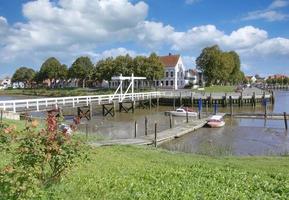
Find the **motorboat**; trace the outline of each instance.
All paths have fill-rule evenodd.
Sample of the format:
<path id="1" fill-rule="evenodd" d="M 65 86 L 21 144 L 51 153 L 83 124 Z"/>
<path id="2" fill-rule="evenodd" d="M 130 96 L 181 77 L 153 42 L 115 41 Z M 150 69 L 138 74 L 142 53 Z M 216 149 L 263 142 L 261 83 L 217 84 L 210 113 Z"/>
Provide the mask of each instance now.
<path id="1" fill-rule="evenodd" d="M 174 116 L 186 117 L 188 115 L 190 117 L 197 117 L 198 113 L 189 108 L 185 107 L 185 108 L 183 107 L 179 107 L 181 108 L 178 108 L 174 111 L 169 111 L 168 113 L 173 115 Z"/>
<path id="2" fill-rule="evenodd" d="M 223 127 L 225 124 L 225 122 L 222 115 L 214 115 L 212 116 L 208 119 L 207 124 L 208 125 L 212 128 L 216 128 Z"/>

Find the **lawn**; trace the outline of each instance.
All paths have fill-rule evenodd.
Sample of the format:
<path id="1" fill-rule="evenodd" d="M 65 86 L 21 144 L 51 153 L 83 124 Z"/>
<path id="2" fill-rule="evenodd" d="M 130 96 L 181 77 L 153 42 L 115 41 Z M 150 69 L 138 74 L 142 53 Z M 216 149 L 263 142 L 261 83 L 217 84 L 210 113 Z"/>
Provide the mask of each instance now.
<path id="1" fill-rule="evenodd" d="M 223 157 L 217 158 L 178 153 L 173 153 L 152 148 L 125 146 L 115 146 L 113 147 L 101 147 L 89 150 L 88 153 L 89 161 L 80 164 L 75 168 L 59 183 L 46 190 L 46 194 L 45 198 L 50 199 L 288 199 L 289 193 L 289 157 Z"/>
<path id="2" fill-rule="evenodd" d="M 115 89 L 107 89 L 103 88 L 97 89 L 77 88 L 60 88 L 56 89 L 42 88 L 38 88 L 36 89 L 12 89 L 0 90 L 0 95 L 16 95 L 35 96 L 41 96 L 54 97 L 73 96 L 97 95 L 112 94 L 115 92 Z M 149 89 L 145 89 L 144 91 L 150 91 Z M 137 93 L 138 89 L 136 89 Z"/>
<path id="3" fill-rule="evenodd" d="M 209 92 L 207 93 L 213 92 L 211 93 L 216 92 L 225 92 L 229 93 L 230 92 L 234 92 L 236 87 L 234 86 L 212 86 L 208 87 L 205 87 L 205 92 Z"/>

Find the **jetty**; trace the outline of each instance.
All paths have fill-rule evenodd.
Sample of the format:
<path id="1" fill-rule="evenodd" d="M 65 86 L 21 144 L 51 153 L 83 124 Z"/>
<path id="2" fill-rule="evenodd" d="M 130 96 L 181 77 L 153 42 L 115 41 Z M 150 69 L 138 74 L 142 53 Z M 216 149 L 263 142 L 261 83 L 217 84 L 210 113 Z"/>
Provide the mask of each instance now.
<path id="1" fill-rule="evenodd" d="M 146 136 L 142 136 L 135 138 L 126 139 L 122 139 L 108 140 L 90 143 L 90 145 L 95 146 L 101 146 L 122 145 L 158 145 L 164 142 L 175 139 L 192 132 L 198 129 L 203 127 L 206 123 L 208 118 L 202 118 L 204 119 L 199 119 L 186 123 L 183 124 L 160 132 L 157 132 L 157 130 L 155 130 L 155 134 L 151 134 Z"/>

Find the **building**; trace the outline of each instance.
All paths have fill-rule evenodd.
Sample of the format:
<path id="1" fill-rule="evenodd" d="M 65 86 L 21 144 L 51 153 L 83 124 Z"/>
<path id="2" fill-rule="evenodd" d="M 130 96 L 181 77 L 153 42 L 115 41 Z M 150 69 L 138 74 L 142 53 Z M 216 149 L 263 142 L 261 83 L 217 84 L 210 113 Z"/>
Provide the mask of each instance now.
<path id="1" fill-rule="evenodd" d="M 282 74 L 276 74 L 274 75 L 268 76 L 268 79 L 282 79 L 287 78 L 287 76 Z"/>
<path id="2" fill-rule="evenodd" d="M 195 88 L 198 87 L 199 83 L 198 84 L 199 80 L 198 74 L 199 74 L 196 70 L 190 69 L 188 70 L 186 70 L 185 73 L 185 78 L 184 76 L 185 82 L 185 86 L 188 85 L 189 85 Z"/>
<path id="3" fill-rule="evenodd" d="M 0 89 L 5 89 L 9 87 L 11 87 L 11 79 L 7 77 L 8 78 L 3 79 L 5 80 L 0 80 Z"/>
<path id="4" fill-rule="evenodd" d="M 256 78 L 255 76 L 246 76 L 245 79 L 246 79 L 248 83 L 255 83 L 257 79 Z"/>
<path id="5" fill-rule="evenodd" d="M 160 60 L 163 64 L 165 68 L 164 77 L 163 79 L 155 81 L 155 86 L 157 87 L 170 89 L 174 89 L 176 90 L 180 88 L 184 88 L 185 84 L 186 84 L 185 79 L 185 68 L 182 59 L 180 55 L 174 55 L 170 54 L 167 56 L 160 56 L 159 58 Z"/>

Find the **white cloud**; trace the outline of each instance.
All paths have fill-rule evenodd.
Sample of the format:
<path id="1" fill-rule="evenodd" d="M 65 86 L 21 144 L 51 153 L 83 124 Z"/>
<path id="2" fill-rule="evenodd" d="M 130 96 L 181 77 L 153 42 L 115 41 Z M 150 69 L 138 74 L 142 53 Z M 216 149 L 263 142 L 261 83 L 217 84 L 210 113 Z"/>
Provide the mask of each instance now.
<path id="1" fill-rule="evenodd" d="M 289 2 L 286 0 L 274 0 L 266 9 L 262 10 L 258 10 L 250 12 L 244 17 L 241 19 L 246 20 L 254 20 L 263 19 L 267 21 L 273 22 L 274 21 L 280 21 L 288 19 L 289 15 L 287 14 L 285 14 L 278 10 L 277 9 L 285 7 L 289 5 Z"/>
<path id="2" fill-rule="evenodd" d="M 269 7 L 269 9 L 273 9 L 282 8 L 288 6 L 289 4 L 288 0 L 276 0 L 274 1 L 273 1 Z"/>
<path id="3" fill-rule="evenodd" d="M 274 21 L 279 21 L 287 19 L 289 15 L 288 14 L 284 14 L 278 11 L 270 10 L 266 10 L 268 11 L 256 11 L 248 13 L 248 15 L 242 19 L 245 20 L 251 20 L 264 19 L 271 22 Z"/>
<path id="4" fill-rule="evenodd" d="M 5 18 L 1 16 L 0 17 L 0 44 L 1 44 L 5 41 L 5 37 L 8 35 L 9 29 L 8 24 L 6 18 Z"/>
<path id="5" fill-rule="evenodd" d="M 201 0 L 185 0 L 185 3 L 190 5 L 191 4 L 195 3 Z"/>

